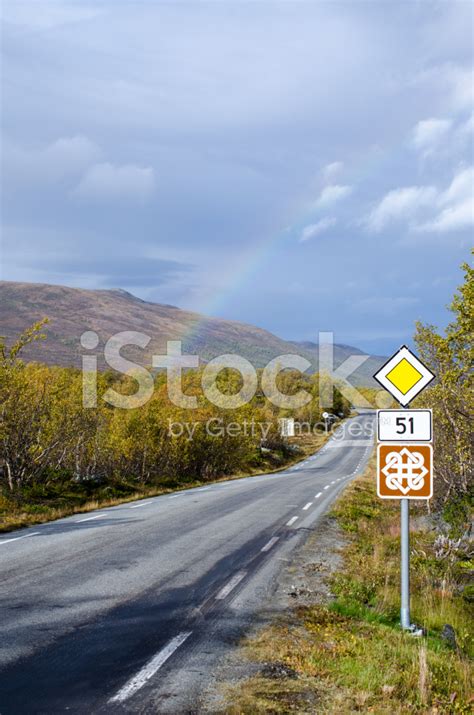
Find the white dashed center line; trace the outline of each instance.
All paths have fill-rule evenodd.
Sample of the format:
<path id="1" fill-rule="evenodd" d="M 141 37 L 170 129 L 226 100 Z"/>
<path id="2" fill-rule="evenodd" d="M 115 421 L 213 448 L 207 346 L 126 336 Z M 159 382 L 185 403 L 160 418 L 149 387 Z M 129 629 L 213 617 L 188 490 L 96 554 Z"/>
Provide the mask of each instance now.
<path id="1" fill-rule="evenodd" d="M 298 518 L 298 516 L 294 516 L 287 522 L 286 526 L 291 526 Z"/>
<path id="2" fill-rule="evenodd" d="M 140 508 L 148 505 L 152 503 L 150 500 L 149 502 L 147 502 L 131 506 L 128 508 L 133 509 Z"/>
<path id="3" fill-rule="evenodd" d="M 262 552 L 266 552 L 270 550 L 275 543 L 279 540 L 279 537 L 272 537 L 265 545 L 261 550 Z"/>
<path id="4" fill-rule="evenodd" d="M 240 582 L 246 575 L 246 571 L 241 571 L 236 574 L 230 580 L 216 595 L 216 600 L 222 600 L 226 598 L 229 594 Z"/>
<path id="5" fill-rule="evenodd" d="M 323 492 L 318 492 L 315 496 L 315 498 L 317 498 L 321 497 L 322 493 Z"/>
<path id="6" fill-rule="evenodd" d="M 83 519 L 78 520 L 76 523 L 80 523 L 85 522 L 96 519 L 106 516 L 106 514 L 101 514 L 97 515 Z"/>
<path id="7" fill-rule="evenodd" d="M 0 546 L 4 544 L 13 542 L 14 541 L 23 539 L 31 537 L 31 536 L 40 534 L 40 532 L 33 532 L 23 536 L 17 537 L 12 538 L 0 541 Z"/>
<path id="8" fill-rule="evenodd" d="M 324 485 L 324 490 L 327 490 L 328 489 L 330 485 L 326 485 L 325 487 Z"/>
<path id="9" fill-rule="evenodd" d="M 311 506 L 313 502 L 308 502 L 303 508 L 303 510 L 308 510 Z"/>
<path id="10" fill-rule="evenodd" d="M 122 702 L 126 700 L 138 690 L 154 675 L 169 658 L 184 642 L 193 632 L 182 632 L 170 641 L 132 678 L 109 700 L 110 703 L 117 702 Z"/>

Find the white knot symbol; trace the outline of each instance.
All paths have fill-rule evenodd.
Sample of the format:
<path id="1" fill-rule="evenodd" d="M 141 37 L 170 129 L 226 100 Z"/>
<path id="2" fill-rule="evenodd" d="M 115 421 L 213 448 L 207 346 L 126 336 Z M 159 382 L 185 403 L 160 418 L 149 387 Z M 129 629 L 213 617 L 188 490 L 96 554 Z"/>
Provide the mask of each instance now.
<path id="1" fill-rule="evenodd" d="M 388 489 L 399 491 L 405 495 L 411 491 L 417 491 L 423 488 L 424 484 L 424 478 L 429 471 L 424 465 L 424 456 L 419 452 L 411 452 L 408 448 L 403 448 L 400 452 L 388 452 L 385 459 L 386 465 L 381 471 L 386 475 L 386 485 Z"/>

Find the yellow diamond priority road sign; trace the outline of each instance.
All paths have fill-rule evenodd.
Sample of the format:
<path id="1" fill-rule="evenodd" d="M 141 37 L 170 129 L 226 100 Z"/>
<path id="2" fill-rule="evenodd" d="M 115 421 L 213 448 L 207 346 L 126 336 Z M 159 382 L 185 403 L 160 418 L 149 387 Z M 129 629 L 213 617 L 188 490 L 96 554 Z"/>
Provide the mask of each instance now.
<path id="1" fill-rule="evenodd" d="M 406 346 L 402 346 L 382 367 L 373 377 L 403 406 L 407 405 L 436 377 Z"/>

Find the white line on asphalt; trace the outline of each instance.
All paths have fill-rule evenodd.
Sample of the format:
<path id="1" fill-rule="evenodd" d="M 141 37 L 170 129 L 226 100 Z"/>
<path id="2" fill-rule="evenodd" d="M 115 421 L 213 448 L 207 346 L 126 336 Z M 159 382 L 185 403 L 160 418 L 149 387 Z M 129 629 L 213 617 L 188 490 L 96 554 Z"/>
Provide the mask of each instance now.
<path id="1" fill-rule="evenodd" d="M 308 502 L 303 508 L 303 510 L 308 510 L 311 506 L 313 502 Z"/>
<path id="2" fill-rule="evenodd" d="M 183 496 L 183 493 L 178 493 L 180 494 L 175 494 L 168 497 L 170 499 L 178 498 L 179 497 Z"/>
<path id="3" fill-rule="evenodd" d="M 133 677 L 109 700 L 109 703 L 116 702 L 122 702 L 127 699 L 143 686 L 184 642 L 190 636 L 192 632 L 182 632 L 170 641 Z"/>
<path id="4" fill-rule="evenodd" d="M 0 545 L 1 545 L 12 542 L 18 540 L 31 537 L 31 536 L 40 534 L 40 532 L 33 532 L 26 535 L 18 537 L 16 537 L 0 541 Z"/>
<path id="5" fill-rule="evenodd" d="M 326 485 L 325 487 L 324 485 L 324 490 L 327 490 L 328 489 L 330 485 Z"/>
<path id="6" fill-rule="evenodd" d="M 294 516 L 287 522 L 286 526 L 291 526 L 298 518 L 298 516 Z"/>
<path id="7" fill-rule="evenodd" d="M 217 594 L 216 597 L 217 600 L 221 600 L 225 599 L 230 592 L 235 588 L 246 575 L 246 571 L 242 571 L 234 575 L 230 580 Z"/>
<path id="8" fill-rule="evenodd" d="M 334 485 L 335 484 L 335 480 L 334 479 L 331 483 L 331 485 Z"/>
<path id="9" fill-rule="evenodd" d="M 266 552 L 270 550 L 275 543 L 279 540 L 279 537 L 272 537 L 265 545 L 261 550 L 262 552 Z"/>
<path id="10" fill-rule="evenodd" d="M 315 498 L 317 498 L 321 497 L 322 493 L 323 492 L 318 492 L 315 496 Z"/>
<path id="11" fill-rule="evenodd" d="M 140 508 L 148 505 L 152 503 L 153 502 L 149 501 L 147 502 L 131 506 L 128 508 L 133 509 Z"/>
<path id="12" fill-rule="evenodd" d="M 106 516 L 106 514 L 101 514 L 94 516 L 83 519 L 78 520 L 76 523 L 79 523 L 88 521 L 100 518 Z"/>

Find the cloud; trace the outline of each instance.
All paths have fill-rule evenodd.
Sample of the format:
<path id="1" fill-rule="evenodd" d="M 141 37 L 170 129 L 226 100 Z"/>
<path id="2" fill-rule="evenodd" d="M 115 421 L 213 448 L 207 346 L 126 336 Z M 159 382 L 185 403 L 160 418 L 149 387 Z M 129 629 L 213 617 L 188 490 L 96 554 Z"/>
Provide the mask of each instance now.
<path id="1" fill-rule="evenodd" d="M 398 188 L 387 193 L 379 203 L 372 211 L 367 222 L 369 227 L 372 231 L 379 232 L 390 223 L 404 219 L 411 219 L 422 208 L 432 205 L 437 195 L 436 189 L 431 186 L 413 186 L 411 187 Z"/>
<path id="2" fill-rule="evenodd" d="M 108 237 L 95 232 L 89 232 L 78 229 L 62 230 L 57 227 L 42 229 L 11 225 L 3 228 L 3 242 L 6 249 L 6 259 L 2 267 L 12 280 L 21 280 L 21 274 L 27 274 L 26 280 L 90 287 L 119 287 L 151 289 L 181 280 L 194 273 L 196 266 L 192 262 L 185 260 L 170 259 L 149 247 L 134 245 L 132 252 L 127 245 L 116 241 L 112 249 L 104 251 L 102 246 Z M 37 240 L 40 233 L 42 252 L 30 251 L 32 237 Z"/>
<path id="3" fill-rule="evenodd" d="M 303 230 L 300 238 L 300 242 L 304 242 L 309 240 L 331 228 L 336 224 L 336 219 L 332 217 L 328 217 L 322 219 L 316 223 L 306 226 Z"/>
<path id="4" fill-rule="evenodd" d="M 97 283 L 104 287 L 156 287 L 174 279 L 178 276 L 191 270 L 192 266 L 175 261 L 155 258 L 146 255 L 130 256 L 85 256 L 81 254 L 76 256 L 63 257 L 62 261 L 58 261 L 53 267 L 63 275 L 69 274 L 73 276 L 78 273 L 84 276 L 95 276 Z"/>
<path id="5" fill-rule="evenodd" d="M 471 63 L 446 62 L 441 64 L 435 64 L 415 74 L 409 79 L 408 83 L 422 91 L 428 91 L 439 95 L 443 102 L 442 106 L 455 113 L 467 110 L 471 110 L 474 102 L 474 93 L 473 70 Z M 470 41 L 471 47 L 470 53 L 472 53 L 472 37 Z M 472 17 L 467 24 L 472 25 Z"/>
<path id="6" fill-rule="evenodd" d="M 466 135 L 468 136 L 474 133 L 474 112 L 466 121 L 459 126 L 458 130 L 461 134 L 462 135 Z"/>
<path id="7" fill-rule="evenodd" d="M 335 161 L 326 165 L 322 170 L 322 177 L 325 183 L 330 183 L 338 177 L 342 171 L 344 166 L 343 162 L 339 161 Z"/>
<path id="8" fill-rule="evenodd" d="M 474 225 L 474 198 L 472 197 L 446 208 L 432 221 L 422 224 L 416 229 L 420 231 L 428 231 L 441 233 L 466 229 Z"/>
<path id="9" fill-rule="evenodd" d="M 449 119 L 440 119 L 432 118 L 424 120 L 418 122 L 413 131 L 413 143 L 416 148 L 426 153 L 428 153 L 439 144 L 442 139 L 450 132 L 453 122 Z"/>
<path id="10" fill-rule="evenodd" d="M 474 167 L 471 166 L 462 170 L 455 176 L 447 190 L 440 196 L 440 204 L 448 204 L 470 198 L 472 198 L 474 190 Z"/>
<path id="11" fill-rule="evenodd" d="M 82 135 L 61 137 L 41 149 L 27 149 L 11 142 L 5 142 L 3 159 L 5 174 L 9 176 L 10 180 L 18 180 L 27 184 L 35 183 L 40 181 L 42 186 L 46 183 L 54 183 L 68 177 L 79 175 L 92 163 L 98 161 L 102 155 L 101 148 L 87 137 Z"/>
<path id="12" fill-rule="evenodd" d="M 448 189 L 439 196 L 438 204 L 442 209 L 433 219 L 419 225 L 416 230 L 441 233 L 466 229 L 474 225 L 474 167 L 469 167 L 459 171 L 452 181 Z"/>
<path id="13" fill-rule="evenodd" d="M 466 229 L 474 224 L 474 166 L 461 169 L 455 176 L 446 191 L 440 191 L 431 186 L 418 186 L 399 188 L 388 192 L 370 214 L 367 223 L 371 230 L 379 232 L 391 223 L 403 220 L 413 220 L 411 227 L 416 231 L 430 232 L 445 232 Z"/>
<path id="14" fill-rule="evenodd" d="M 108 163 L 100 163 L 92 166 L 88 169 L 73 193 L 77 197 L 98 201 L 106 201 L 119 199 L 134 202 L 143 202 L 150 198 L 155 188 L 154 170 L 150 167 L 140 167 L 133 165 L 118 166 Z"/>
<path id="15" fill-rule="evenodd" d="M 323 189 L 316 203 L 316 207 L 321 208 L 331 205 L 348 196 L 352 191 L 352 187 L 345 185 L 329 185 Z"/>
<path id="16" fill-rule="evenodd" d="M 450 87 L 451 91 L 453 104 L 456 109 L 471 109 L 474 102 L 474 91 L 473 70 L 472 66 L 456 66 L 448 65 L 443 72 L 445 80 Z"/>

